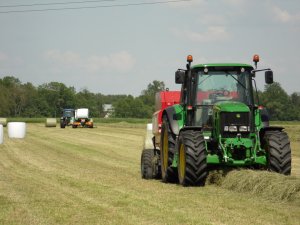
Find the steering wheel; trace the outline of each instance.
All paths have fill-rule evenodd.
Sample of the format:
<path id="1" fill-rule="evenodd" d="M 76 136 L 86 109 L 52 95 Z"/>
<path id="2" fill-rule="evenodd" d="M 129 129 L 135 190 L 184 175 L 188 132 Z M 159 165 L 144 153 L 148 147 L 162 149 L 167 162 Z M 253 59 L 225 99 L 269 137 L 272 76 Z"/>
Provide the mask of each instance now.
<path id="1" fill-rule="evenodd" d="M 215 91 L 209 95 L 210 100 L 211 99 L 214 99 L 216 101 L 218 97 L 229 97 L 230 95 L 230 91 L 226 90 L 217 90 Z"/>
<path id="2" fill-rule="evenodd" d="M 227 90 L 223 90 L 222 92 L 223 96 L 227 96 L 226 97 L 230 95 L 230 92 Z"/>

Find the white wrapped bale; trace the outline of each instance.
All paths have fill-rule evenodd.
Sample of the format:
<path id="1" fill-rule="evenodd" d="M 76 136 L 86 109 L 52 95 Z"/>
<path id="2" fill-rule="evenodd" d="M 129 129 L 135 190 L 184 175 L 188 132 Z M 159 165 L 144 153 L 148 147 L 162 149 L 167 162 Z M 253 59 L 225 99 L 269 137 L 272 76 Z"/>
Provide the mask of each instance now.
<path id="1" fill-rule="evenodd" d="M 85 119 L 89 118 L 89 109 L 87 108 L 79 108 L 81 109 L 76 109 L 75 112 L 75 119 Z"/>
<path id="2" fill-rule="evenodd" d="M 56 127 L 57 120 L 55 119 L 57 118 L 47 118 L 46 121 L 45 126 L 48 127 Z"/>
<path id="3" fill-rule="evenodd" d="M 150 122 L 148 125 L 147 123 L 147 128 L 144 144 L 144 149 L 152 149 L 154 148 L 152 138 L 153 138 L 152 129 L 152 125 Z"/>
<path id="4" fill-rule="evenodd" d="M 8 130 L 8 134 L 9 138 L 21 138 L 19 139 L 25 138 L 26 132 L 26 123 L 24 122 L 10 122 L 7 124 Z"/>
<path id="5" fill-rule="evenodd" d="M 3 132 L 3 126 L 4 125 L 0 124 L 0 144 L 4 143 L 3 142 L 4 137 Z"/>

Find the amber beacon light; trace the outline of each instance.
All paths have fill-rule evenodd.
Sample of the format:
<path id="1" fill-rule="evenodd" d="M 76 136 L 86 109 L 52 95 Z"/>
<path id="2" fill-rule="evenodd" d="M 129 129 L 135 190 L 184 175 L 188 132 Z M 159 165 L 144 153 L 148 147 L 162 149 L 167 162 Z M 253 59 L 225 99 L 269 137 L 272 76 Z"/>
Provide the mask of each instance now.
<path id="1" fill-rule="evenodd" d="M 193 56 L 192 55 L 188 55 L 187 58 L 187 62 L 193 62 Z"/>

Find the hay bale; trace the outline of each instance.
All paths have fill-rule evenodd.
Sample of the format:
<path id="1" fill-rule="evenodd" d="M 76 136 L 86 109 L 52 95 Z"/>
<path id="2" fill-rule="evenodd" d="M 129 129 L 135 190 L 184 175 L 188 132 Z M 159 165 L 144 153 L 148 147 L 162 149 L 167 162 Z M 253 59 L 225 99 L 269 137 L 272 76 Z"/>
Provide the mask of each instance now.
<path id="1" fill-rule="evenodd" d="M 4 125 L 2 126 L 5 127 L 7 126 L 7 118 L 0 118 L 0 124 Z"/>
<path id="2" fill-rule="evenodd" d="M 3 132 L 3 126 L 4 125 L 0 124 L 0 144 L 4 143 L 3 142 L 4 137 Z"/>
<path id="3" fill-rule="evenodd" d="M 152 124 L 147 124 L 147 128 L 145 137 L 144 142 L 144 149 L 152 149 L 154 148 L 152 138 L 153 137 L 152 130 Z"/>
<path id="4" fill-rule="evenodd" d="M 18 138 L 22 139 L 25 138 L 26 132 L 26 123 L 24 122 L 10 122 L 7 124 L 8 130 L 8 134 L 9 138 Z"/>
<path id="5" fill-rule="evenodd" d="M 48 127 L 56 127 L 56 122 L 57 124 L 56 118 L 47 118 L 46 121 L 45 126 Z"/>
<path id="6" fill-rule="evenodd" d="M 286 176 L 276 173 L 265 171 L 241 170 L 239 171 L 233 171 L 229 172 L 223 180 L 220 186 L 224 188 L 242 193 L 247 192 L 264 198 L 273 201 L 299 201 L 300 193 L 300 179 L 292 176 Z"/>

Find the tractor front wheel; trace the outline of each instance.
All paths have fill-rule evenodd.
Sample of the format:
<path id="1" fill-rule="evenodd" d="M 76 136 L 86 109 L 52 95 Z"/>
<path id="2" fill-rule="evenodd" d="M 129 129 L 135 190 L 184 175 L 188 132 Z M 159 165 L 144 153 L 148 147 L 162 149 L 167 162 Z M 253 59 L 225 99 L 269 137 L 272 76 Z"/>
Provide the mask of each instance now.
<path id="1" fill-rule="evenodd" d="M 264 136 L 264 149 L 266 150 L 267 154 L 267 166 L 268 170 L 282 174 L 286 175 L 290 175 L 291 173 L 291 153 L 290 142 L 287 133 L 283 131 L 266 131 L 265 135 Z"/>
<path id="2" fill-rule="evenodd" d="M 203 135 L 200 131 L 186 130 L 180 133 L 178 141 L 178 151 L 179 155 L 178 166 L 178 173 L 179 183 L 184 186 L 204 186 L 206 178 L 208 174 L 207 167 L 207 161 L 206 163 L 207 156 L 205 142 Z"/>
<path id="3" fill-rule="evenodd" d="M 66 125 L 65 125 L 64 121 L 61 121 L 60 123 L 60 127 L 63 128 L 65 128 Z"/>

